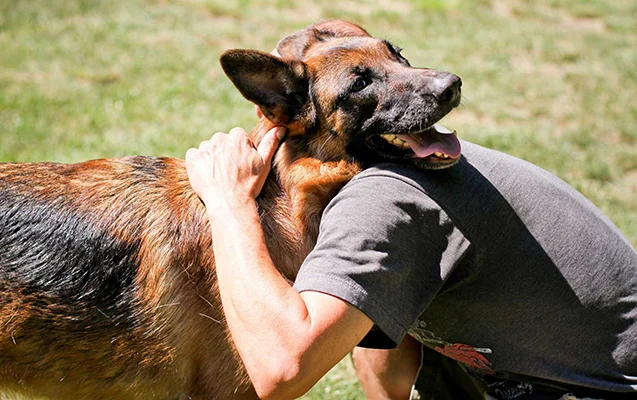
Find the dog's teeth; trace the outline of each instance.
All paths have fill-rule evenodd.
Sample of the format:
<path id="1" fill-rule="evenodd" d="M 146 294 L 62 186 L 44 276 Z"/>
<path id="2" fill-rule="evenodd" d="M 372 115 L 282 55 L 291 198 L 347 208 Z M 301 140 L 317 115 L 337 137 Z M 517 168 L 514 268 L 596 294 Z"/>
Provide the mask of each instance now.
<path id="1" fill-rule="evenodd" d="M 396 136 L 392 134 L 383 134 L 379 136 L 390 143 L 394 143 L 393 142 L 396 138 Z"/>
<path id="2" fill-rule="evenodd" d="M 452 158 L 448 155 L 440 152 L 434 152 L 434 155 L 439 158 L 446 159 Z"/>
<path id="3" fill-rule="evenodd" d="M 397 147 L 404 149 L 408 149 L 409 145 L 403 140 L 397 137 L 396 135 L 392 134 L 382 134 L 381 137 L 382 138 L 391 144 Z"/>
<path id="4" fill-rule="evenodd" d="M 404 149 L 408 149 L 410 148 L 407 142 L 404 141 L 398 138 L 395 140 L 394 140 L 393 144 L 400 148 Z"/>

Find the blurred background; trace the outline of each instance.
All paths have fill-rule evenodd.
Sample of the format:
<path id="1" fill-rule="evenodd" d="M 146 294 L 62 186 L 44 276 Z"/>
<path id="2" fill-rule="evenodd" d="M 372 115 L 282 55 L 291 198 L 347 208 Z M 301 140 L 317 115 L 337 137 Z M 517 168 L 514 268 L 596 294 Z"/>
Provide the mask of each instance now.
<path id="1" fill-rule="evenodd" d="M 250 130 L 256 120 L 252 106 L 240 96 L 224 75 L 218 63 L 219 54 L 231 48 L 273 49 L 279 39 L 323 18 L 341 18 L 360 24 L 374 36 L 385 38 L 404 48 L 403 53 L 413 64 L 452 72 L 463 77 L 463 105 L 443 120 L 444 125 L 457 131 L 462 138 L 518 156 L 549 170 L 580 190 L 609 216 L 636 247 L 637 243 L 637 0 L 342 0 L 336 1 L 253 0 L 0 0 L 0 161 L 42 161 L 75 162 L 88 159 L 138 154 L 183 157 L 185 151 L 217 132 L 240 126 Z M 348 360 L 344 361 L 304 399 L 356 399 L 363 398 Z"/>

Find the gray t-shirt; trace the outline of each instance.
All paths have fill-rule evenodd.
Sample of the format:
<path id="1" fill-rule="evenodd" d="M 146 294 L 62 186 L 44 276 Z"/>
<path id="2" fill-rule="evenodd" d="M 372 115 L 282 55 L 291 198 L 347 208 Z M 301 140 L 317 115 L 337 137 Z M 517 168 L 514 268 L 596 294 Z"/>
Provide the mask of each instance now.
<path id="1" fill-rule="evenodd" d="M 459 361 L 480 376 L 521 381 L 550 382 L 623 392 L 637 391 L 637 253 L 610 220 L 578 192 L 555 176 L 525 161 L 463 141 L 463 157 L 457 166 L 441 171 L 425 171 L 387 163 L 363 171 L 341 190 L 324 212 L 317 245 L 302 266 L 294 286 L 299 291 L 311 290 L 332 294 L 358 307 L 376 323 L 365 344 L 375 347 L 398 344 L 407 333 L 441 353 Z"/>

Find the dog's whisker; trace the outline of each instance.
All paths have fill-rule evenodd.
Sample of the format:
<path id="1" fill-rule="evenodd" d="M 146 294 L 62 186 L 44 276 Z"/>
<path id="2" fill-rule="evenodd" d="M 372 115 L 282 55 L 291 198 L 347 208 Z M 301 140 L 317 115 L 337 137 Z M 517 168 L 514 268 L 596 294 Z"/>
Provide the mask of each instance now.
<path id="1" fill-rule="evenodd" d="M 203 313 L 197 313 L 201 316 L 211 320 L 219 324 L 223 324 L 222 323 L 221 321 L 214 318 L 210 316 Z"/>
<path id="2" fill-rule="evenodd" d="M 204 297 L 200 295 L 197 295 L 203 300 L 207 303 L 210 307 L 214 309 L 215 308 L 211 302 L 209 301 Z"/>
<path id="3" fill-rule="evenodd" d="M 180 302 L 176 302 L 174 303 L 170 303 L 158 305 L 155 308 L 155 309 L 169 307 L 180 305 Z"/>
<path id="4" fill-rule="evenodd" d="M 113 321 L 113 318 L 112 318 L 108 315 L 102 311 L 97 307 L 95 307 L 96 310 L 107 318 L 111 321 Z"/>
<path id="5" fill-rule="evenodd" d="M 332 138 L 331 136 L 328 136 L 321 146 L 320 149 L 320 153 L 323 153 L 327 144 Z"/>
<path id="6" fill-rule="evenodd" d="M 311 144 L 316 146 L 318 147 L 316 151 L 316 152 L 321 158 L 323 156 L 323 152 L 326 144 L 329 140 L 331 138 L 328 136 L 323 143 L 319 144 L 320 137 L 311 140 Z"/>
<path id="7" fill-rule="evenodd" d="M 18 312 L 17 308 L 14 313 L 12 315 L 5 323 L 2 327 L 3 328 L 7 326 L 8 326 L 8 325 L 18 313 Z"/>

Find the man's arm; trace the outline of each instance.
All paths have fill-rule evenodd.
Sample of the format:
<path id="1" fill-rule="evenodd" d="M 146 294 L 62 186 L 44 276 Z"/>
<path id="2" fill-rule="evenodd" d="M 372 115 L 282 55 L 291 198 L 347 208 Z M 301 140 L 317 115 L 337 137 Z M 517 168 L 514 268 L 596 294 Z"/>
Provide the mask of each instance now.
<path id="1" fill-rule="evenodd" d="M 410 336 L 405 336 L 404 341 L 394 350 L 382 350 L 356 347 L 352 353 L 356 373 L 361 383 L 364 393 L 368 400 L 405 400 L 409 399 L 411 392 L 421 366 L 422 352 L 422 345 L 415 339 Z"/>
<path id="2" fill-rule="evenodd" d="M 197 150 L 189 150 L 186 157 L 188 172 L 193 188 L 206 204 L 211 223 L 217 272 L 223 307 L 232 337 L 260 398 L 295 398 L 306 392 L 359 342 L 374 324 L 366 315 L 348 303 L 330 295 L 309 291 L 298 294 L 275 268 L 267 250 L 256 207 L 255 199 L 261 188 L 269 170 L 270 161 L 279 141 L 274 130 L 268 133 L 256 152 L 243 130 L 234 129 L 227 135 L 216 135 Z"/>

